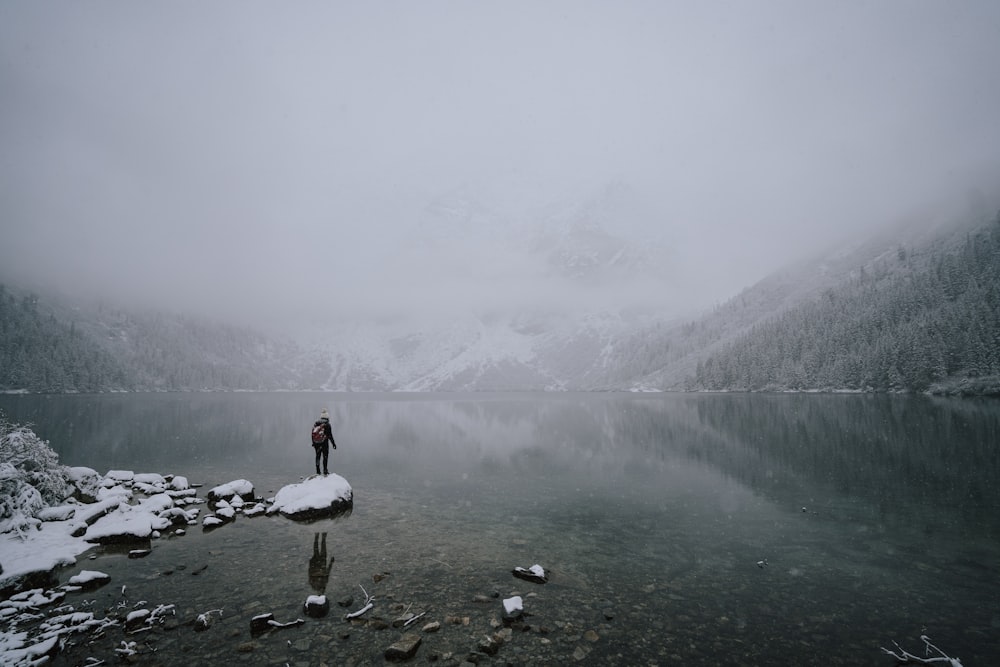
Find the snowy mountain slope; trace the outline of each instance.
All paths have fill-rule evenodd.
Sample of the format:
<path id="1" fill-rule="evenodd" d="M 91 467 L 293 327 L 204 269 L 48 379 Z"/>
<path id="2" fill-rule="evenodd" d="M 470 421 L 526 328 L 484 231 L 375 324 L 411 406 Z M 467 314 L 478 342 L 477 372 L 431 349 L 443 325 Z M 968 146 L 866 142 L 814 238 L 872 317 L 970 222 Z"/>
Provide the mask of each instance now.
<path id="1" fill-rule="evenodd" d="M 322 388 L 341 391 L 457 391 L 560 390 L 578 386 L 593 373 L 604 349 L 625 329 L 623 322 L 614 318 L 594 316 L 581 322 L 574 318 L 532 317 L 522 315 L 511 318 L 481 318 L 472 316 L 415 328 L 397 325 L 369 325 L 329 337 L 325 345 L 334 371 Z"/>
<path id="2" fill-rule="evenodd" d="M 556 390 L 598 386 L 605 378 L 615 342 L 646 323 L 660 321 L 683 310 L 682 281 L 670 281 L 671 272 L 680 270 L 671 259 L 683 249 L 667 246 L 663 219 L 625 184 L 613 183 L 584 196 L 553 201 L 511 198 L 465 185 L 434 199 L 422 210 L 394 256 L 395 270 L 413 277 L 412 308 L 408 314 L 388 313 L 382 321 L 325 331 L 322 342 L 334 371 L 323 387 L 338 390 L 467 391 L 490 390 Z"/>
<path id="3" fill-rule="evenodd" d="M 761 324 L 852 281 L 868 276 L 883 279 L 890 277 L 888 272 L 906 270 L 907 263 L 901 259 L 915 250 L 927 253 L 929 248 L 952 249 L 964 243 L 970 230 L 975 228 L 987 215 L 979 210 L 930 215 L 918 220 L 904 220 L 897 225 L 874 231 L 871 237 L 854 241 L 821 255 L 797 262 L 771 274 L 713 310 L 698 318 L 667 324 L 660 322 L 635 329 L 616 341 L 609 355 L 608 373 L 598 379 L 597 386 L 615 389 L 682 390 L 688 388 L 699 363 Z"/>

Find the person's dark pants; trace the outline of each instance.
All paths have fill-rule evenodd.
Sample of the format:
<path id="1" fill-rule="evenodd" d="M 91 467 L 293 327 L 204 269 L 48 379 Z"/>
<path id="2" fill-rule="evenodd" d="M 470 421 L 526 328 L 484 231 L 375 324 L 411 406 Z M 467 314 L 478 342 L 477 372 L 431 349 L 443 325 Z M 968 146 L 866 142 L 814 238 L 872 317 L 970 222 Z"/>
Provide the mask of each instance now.
<path id="1" fill-rule="evenodd" d="M 321 445 L 314 445 L 314 449 L 316 453 L 315 461 L 316 473 L 320 474 L 321 470 L 320 467 L 321 457 L 322 459 L 322 474 L 328 474 L 328 461 L 330 448 L 328 442 Z"/>

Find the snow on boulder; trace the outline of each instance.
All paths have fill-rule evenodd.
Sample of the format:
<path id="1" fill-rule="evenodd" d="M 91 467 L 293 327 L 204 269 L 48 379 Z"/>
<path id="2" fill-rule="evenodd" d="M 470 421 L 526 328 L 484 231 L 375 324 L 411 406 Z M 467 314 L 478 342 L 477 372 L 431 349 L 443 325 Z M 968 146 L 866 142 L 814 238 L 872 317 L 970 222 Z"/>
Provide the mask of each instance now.
<path id="1" fill-rule="evenodd" d="M 329 601 L 325 595 L 309 595 L 303 606 L 304 611 L 308 616 L 316 618 L 324 617 L 328 614 L 330 607 Z"/>
<path id="2" fill-rule="evenodd" d="M 165 478 L 161 475 L 157 473 L 143 473 L 141 474 L 135 474 L 132 480 L 136 483 L 146 484 L 156 486 L 164 486 L 166 482 Z"/>
<path id="3" fill-rule="evenodd" d="M 112 484 L 108 486 L 109 479 L 105 481 L 98 493 L 97 501 L 99 502 L 110 499 L 116 499 L 122 502 L 127 502 L 131 501 L 134 495 L 130 489 L 118 484 Z"/>
<path id="4" fill-rule="evenodd" d="M 521 618 L 523 614 L 523 601 L 521 597 L 516 595 L 502 600 L 504 612 L 503 621 L 508 624 Z"/>
<path id="5" fill-rule="evenodd" d="M 199 513 L 199 509 L 186 510 L 176 507 L 165 510 L 159 514 L 160 517 L 167 520 L 173 525 L 184 525 L 196 520 Z"/>
<path id="6" fill-rule="evenodd" d="M 90 526 L 84 536 L 85 540 L 89 542 L 97 542 L 101 544 L 123 544 L 148 541 L 151 537 L 153 530 L 153 519 L 157 517 L 150 512 L 124 510 L 120 509 L 109 513 Z"/>
<path id="7" fill-rule="evenodd" d="M 67 583 L 73 586 L 78 586 L 85 590 L 92 590 L 100 587 L 110 582 L 111 578 L 108 574 L 99 571 L 83 570 L 79 574 L 72 576 Z"/>
<path id="8" fill-rule="evenodd" d="M 160 493 L 149 497 L 141 501 L 138 506 L 145 510 L 157 513 L 158 514 L 170 508 L 174 507 L 174 499 L 165 493 Z"/>
<path id="9" fill-rule="evenodd" d="M 184 491 L 189 489 L 190 485 L 188 480 L 185 476 L 174 475 L 171 479 L 168 485 L 168 489 L 175 491 Z"/>
<path id="10" fill-rule="evenodd" d="M 510 598 L 503 599 L 503 606 L 505 613 L 509 615 L 518 612 L 523 611 L 523 599 L 519 596 L 513 596 Z"/>
<path id="11" fill-rule="evenodd" d="M 257 503 L 252 506 L 244 506 L 243 514 L 248 517 L 253 517 L 266 512 L 266 506 L 262 503 Z"/>
<path id="12" fill-rule="evenodd" d="M 237 495 L 246 501 L 250 501 L 254 500 L 253 492 L 254 488 L 252 483 L 244 479 L 239 479 L 215 487 L 210 490 L 207 495 L 208 501 L 213 502 L 222 499 L 228 500 Z"/>
<path id="13" fill-rule="evenodd" d="M 80 466 L 81 467 L 70 467 L 66 469 L 67 477 L 75 489 L 73 495 L 82 502 L 89 503 L 96 501 L 102 486 L 102 478 L 94 469 Z"/>
<path id="14" fill-rule="evenodd" d="M 71 505 L 62 505 L 58 506 L 44 508 L 37 512 L 36 517 L 42 521 L 65 521 L 71 519 L 76 512 L 77 506 Z"/>
<path id="15" fill-rule="evenodd" d="M 541 565 L 536 564 L 528 568 L 516 567 L 512 570 L 512 574 L 516 577 L 525 580 L 543 584 L 547 582 L 547 576 L 545 570 Z"/>
<path id="16" fill-rule="evenodd" d="M 134 471 L 118 470 L 109 470 L 105 477 L 106 480 L 110 480 L 117 483 L 131 483 L 135 476 Z"/>
<path id="17" fill-rule="evenodd" d="M 272 505 L 267 510 L 268 514 L 279 513 L 288 518 L 300 521 L 307 521 L 335 516 L 353 508 L 353 491 L 346 479 L 334 473 L 324 476 L 312 476 L 300 483 L 288 485 L 280 489 L 274 498 Z"/>

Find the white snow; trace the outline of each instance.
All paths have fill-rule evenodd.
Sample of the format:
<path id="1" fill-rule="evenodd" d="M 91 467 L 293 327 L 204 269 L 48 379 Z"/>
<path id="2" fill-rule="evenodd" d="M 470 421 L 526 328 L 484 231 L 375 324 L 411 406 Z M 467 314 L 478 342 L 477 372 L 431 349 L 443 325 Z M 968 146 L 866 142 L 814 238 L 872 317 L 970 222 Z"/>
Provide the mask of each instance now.
<path id="1" fill-rule="evenodd" d="M 120 536 L 126 536 L 136 539 L 150 538 L 153 530 L 153 516 L 148 512 L 120 509 L 103 517 L 89 528 L 84 536 L 87 541 L 94 542 Z"/>
<path id="2" fill-rule="evenodd" d="M 82 570 L 79 574 L 72 576 L 68 581 L 69 584 L 74 585 L 82 585 L 99 580 L 110 580 L 110 576 L 107 574 L 99 571 L 87 570 Z"/>
<path id="3" fill-rule="evenodd" d="M 101 486 L 102 478 L 94 469 L 86 467 L 70 467 L 66 469 L 68 479 L 78 488 L 81 493 L 92 498 L 97 498 Z"/>
<path id="4" fill-rule="evenodd" d="M 509 615 L 517 611 L 523 611 L 523 602 L 521 596 L 513 596 L 513 597 L 504 599 L 503 602 L 505 613 Z"/>
<path id="5" fill-rule="evenodd" d="M 187 478 L 183 476 L 174 476 L 168 485 L 168 488 L 175 491 L 183 491 L 188 490 L 190 486 Z"/>
<path id="6" fill-rule="evenodd" d="M 49 521 L 64 521 L 72 518 L 77 508 L 71 505 L 64 505 L 44 508 L 36 513 L 36 517 L 44 522 Z"/>
<path id="7" fill-rule="evenodd" d="M 12 579 L 33 573 L 50 571 L 60 566 L 74 565 L 78 555 L 89 549 L 92 545 L 83 540 L 72 537 L 72 532 L 78 525 L 71 522 L 45 522 L 37 529 L 25 534 L 23 539 L 14 534 L 5 534 L 0 537 L 0 559 L 3 569 L 0 575 L 0 584 Z"/>
<path id="8" fill-rule="evenodd" d="M 149 616 L 151 612 L 147 609 L 139 609 L 128 613 L 126 617 L 126 627 L 129 627 L 139 619 L 145 619 Z"/>
<path id="9" fill-rule="evenodd" d="M 163 476 L 157 473 L 143 473 L 133 475 L 133 482 L 136 484 L 143 484 L 162 487 L 166 485 L 166 482 Z"/>
<path id="10" fill-rule="evenodd" d="M 105 476 L 106 478 L 115 482 L 131 482 L 135 476 L 133 471 L 119 470 L 109 470 Z"/>
<path id="11" fill-rule="evenodd" d="M 243 496 L 253 493 L 253 484 L 245 479 L 239 479 L 212 488 L 207 494 L 209 498 L 231 498 L 235 495 Z"/>

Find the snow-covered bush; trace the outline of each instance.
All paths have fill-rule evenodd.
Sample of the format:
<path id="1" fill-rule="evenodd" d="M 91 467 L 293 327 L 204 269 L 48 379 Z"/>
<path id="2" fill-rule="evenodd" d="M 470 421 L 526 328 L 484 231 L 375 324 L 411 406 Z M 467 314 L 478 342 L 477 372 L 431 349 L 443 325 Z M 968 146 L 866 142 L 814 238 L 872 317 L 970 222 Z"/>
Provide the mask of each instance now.
<path id="1" fill-rule="evenodd" d="M 23 532 L 38 525 L 37 513 L 43 508 L 61 502 L 72 493 L 73 487 L 68 483 L 66 469 L 58 463 L 58 455 L 28 427 L 11 423 L 0 414 L 0 462 L 0 509 L 0 533 Z"/>

